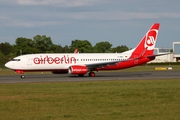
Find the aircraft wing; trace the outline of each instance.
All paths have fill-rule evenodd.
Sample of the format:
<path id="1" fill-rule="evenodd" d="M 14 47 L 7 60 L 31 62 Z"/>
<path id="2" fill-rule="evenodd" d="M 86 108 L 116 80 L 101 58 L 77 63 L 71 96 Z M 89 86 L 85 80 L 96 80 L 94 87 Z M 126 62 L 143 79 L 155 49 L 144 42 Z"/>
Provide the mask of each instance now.
<path id="1" fill-rule="evenodd" d="M 118 61 L 105 62 L 97 63 L 85 64 L 88 68 L 100 68 L 104 66 L 114 65 L 115 67 L 119 62 L 123 62 L 131 60 L 129 58 L 128 60 Z"/>
<path id="2" fill-rule="evenodd" d="M 85 64 L 88 68 L 92 69 L 93 68 L 100 68 L 104 66 L 114 65 L 115 67 L 118 63 L 122 62 L 126 62 L 131 60 L 142 59 L 140 58 L 144 55 L 140 55 L 140 56 L 136 58 L 130 59 L 119 61 L 103 62 L 99 63 L 97 63 Z M 152 58 L 153 57 L 165 55 L 171 54 L 173 53 L 165 53 L 165 54 L 151 55 L 145 57 L 150 58 Z"/>

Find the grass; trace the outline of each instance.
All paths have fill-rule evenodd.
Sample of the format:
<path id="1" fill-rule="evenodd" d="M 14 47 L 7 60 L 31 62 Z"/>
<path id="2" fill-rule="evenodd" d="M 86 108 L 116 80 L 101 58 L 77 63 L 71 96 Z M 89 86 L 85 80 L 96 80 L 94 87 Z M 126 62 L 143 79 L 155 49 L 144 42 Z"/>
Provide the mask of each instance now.
<path id="1" fill-rule="evenodd" d="M 180 83 L 179 79 L 167 79 L 165 80 L 137 80 L 119 81 L 115 81 L 75 82 L 35 83 L 6 84 L 0 84 L 0 119 L 3 120 L 69 120 L 81 120 L 79 119 L 88 120 L 121 120 L 176 120 L 180 120 Z"/>

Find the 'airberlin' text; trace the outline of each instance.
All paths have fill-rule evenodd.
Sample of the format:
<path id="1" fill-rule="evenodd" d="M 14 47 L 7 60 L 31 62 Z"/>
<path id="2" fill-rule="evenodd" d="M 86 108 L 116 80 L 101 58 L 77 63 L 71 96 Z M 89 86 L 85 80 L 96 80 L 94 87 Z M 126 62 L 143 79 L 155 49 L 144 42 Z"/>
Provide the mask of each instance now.
<path id="1" fill-rule="evenodd" d="M 47 54 L 45 57 L 39 56 L 41 57 L 35 57 L 33 60 L 34 63 L 37 64 L 54 64 L 52 63 L 57 64 L 67 64 L 76 63 L 76 58 L 74 57 L 70 57 L 67 55 L 66 57 L 65 55 L 62 57 L 56 57 L 52 58 L 54 57 L 49 57 Z"/>

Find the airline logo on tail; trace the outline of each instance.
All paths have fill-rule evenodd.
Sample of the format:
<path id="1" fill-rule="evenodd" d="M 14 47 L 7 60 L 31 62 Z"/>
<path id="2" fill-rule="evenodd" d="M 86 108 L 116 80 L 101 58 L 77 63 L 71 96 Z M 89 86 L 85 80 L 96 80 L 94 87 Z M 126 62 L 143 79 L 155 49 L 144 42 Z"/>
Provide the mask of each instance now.
<path id="1" fill-rule="evenodd" d="M 146 35 L 145 39 L 145 43 L 144 47 L 148 49 L 146 50 L 153 50 L 156 42 L 156 38 L 158 33 L 158 30 L 153 29 L 149 31 L 148 32 Z"/>
<path id="2" fill-rule="evenodd" d="M 138 57 L 142 56 L 140 57 L 152 55 L 154 54 L 154 49 L 157 37 L 160 24 L 158 23 L 153 24 L 152 26 L 148 31 L 140 42 L 136 47 L 132 53 L 131 57 L 129 58 L 135 58 L 135 56 L 140 56 Z"/>

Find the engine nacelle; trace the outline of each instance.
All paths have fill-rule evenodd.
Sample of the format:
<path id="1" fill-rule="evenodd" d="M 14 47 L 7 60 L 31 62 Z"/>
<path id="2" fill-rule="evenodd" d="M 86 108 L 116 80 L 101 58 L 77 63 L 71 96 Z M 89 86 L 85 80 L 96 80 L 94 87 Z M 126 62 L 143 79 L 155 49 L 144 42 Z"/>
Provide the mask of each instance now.
<path id="1" fill-rule="evenodd" d="M 53 70 L 52 73 L 55 74 L 67 74 L 68 73 L 68 69 L 66 70 Z"/>
<path id="2" fill-rule="evenodd" d="M 70 67 L 69 68 L 69 73 L 72 74 L 83 75 L 87 73 L 88 72 L 88 68 L 85 66 L 72 66 Z"/>

